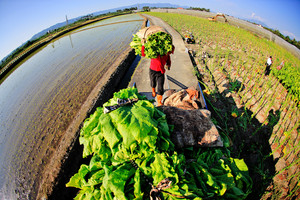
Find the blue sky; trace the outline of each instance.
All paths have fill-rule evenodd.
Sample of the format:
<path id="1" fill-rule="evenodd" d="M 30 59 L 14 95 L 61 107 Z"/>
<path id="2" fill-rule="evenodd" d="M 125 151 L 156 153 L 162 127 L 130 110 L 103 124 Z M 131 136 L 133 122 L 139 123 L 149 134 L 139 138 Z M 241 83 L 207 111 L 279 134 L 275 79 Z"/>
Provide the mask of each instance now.
<path id="1" fill-rule="evenodd" d="M 184 6 L 188 6 L 205 8 L 209 8 L 211 11 L 220 12 L 240 18 L 254 19 L 258 19 L 271 28 L 279 30 L 283 34 L 300 41 L 300 0 L 189 0 L 185 1 L 179 0 L 144 0 L 140 1 L 136 0 L 0 0 L 0 61 L 12 51 L 31 38 L 35 34 L 57 23 L 65 21 L 66 15 L 69 19 L 99 11 L 124 6 L 130 6 L 139 3 L 169 3 Z"/>

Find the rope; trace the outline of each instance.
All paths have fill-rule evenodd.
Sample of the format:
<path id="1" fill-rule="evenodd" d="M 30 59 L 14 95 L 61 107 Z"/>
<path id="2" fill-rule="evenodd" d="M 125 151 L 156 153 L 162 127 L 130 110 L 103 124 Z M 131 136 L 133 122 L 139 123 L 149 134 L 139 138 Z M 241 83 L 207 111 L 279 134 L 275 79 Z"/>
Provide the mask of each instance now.
<path id="1" fill-rule="evenodd" d="M 143 39 L 147 38 L 146 37 L 146 33 L 149 29 L 151 27 L 147 27 L 144 33 Z"/>
<path id="2" fill-rule="evenodd" d="M 169 192 L 163 190 L 170 188 L 171 186 L 172 181 L 168 178 L 166 178 L 159 182 L 157 186 L 153 186 L 153 185 L 142 171 L 140 169 L 142 177 L 146 180 L 145 181 L 153 188 L 150 191 L 150 200 L 161 200 L 160 196 L 159 196 L 161 192 L 163 192 L 169 195 L 179 198 L 185 199 L 188 197 L 173 194 Z M 134 168 L 137 170 L 139 169 L 138 165 L 136 164 L 134 160 L 131 159 L 130 161 Z"/>
<path id="3" fill-rule="evenodd" d="M 120 107 L 127 105 L 132 104 L 138 101 L 139 100 L 138 98 L 130 99 L 131 98 L 125 99 L 119 99 L 118 97 L 117 102 L 118 104 L 111 106 L 106 106 L 104 109 L 104 113 L 106 114 L 110 112 L 119 108 Z"/>

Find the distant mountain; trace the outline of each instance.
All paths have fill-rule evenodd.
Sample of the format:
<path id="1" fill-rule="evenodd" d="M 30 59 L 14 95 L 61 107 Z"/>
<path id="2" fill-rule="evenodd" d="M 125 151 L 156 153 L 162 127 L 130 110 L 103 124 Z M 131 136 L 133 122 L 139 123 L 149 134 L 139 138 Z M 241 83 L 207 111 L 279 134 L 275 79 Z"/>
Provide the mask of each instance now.
<path id="1" fill-rule="evenodd" d="M 151 8 L 151 7 L 164 8 L 166 7 L 171 8 L 176 8 L 180 7 L 185 8 L 190 8 L 186 6 L 181 6 L 168 3 L 140 3 L 142 4 L 137 4 L 126 6 L 116 8 L 108 10 L 101 11 L 92 13 L 90 14 L 97 15 L 98 15 L 110 12 L 116 12 L 118 10 L 122 10 L 126 8 L 136 7 L 140 10 L 142 10 L 142 8 L 147 6 Z"/>
<path id="2" fill-rule="evenodd" d="M 241 19 L 252 23 L 254 23 L 260 25 L 264 27 L 268 28 L 270 27 L 263 22 L 259 20 L 253 19 L 249 19 L 243 18 Z"/>
<path id="3" fill-rule="evenodd" d="M 115 12 L 118 10 L 122 10 L 126 8 L 136 7 L 139 9 L 141 9 L 146 6 L 153 7 L 161 8 L 166 7 L 171 8 L 175 8 L 179 7 L 188 8 L 187 6 L 181 6 L 168 3 L 140 3 L 142 4 L 137 4 L 126 6 L 110 9 L 96 12 L 92 13 L 89 13 L 95 16 L 108 13 L 111 12 Z M 30 41 L 38 38 L 45 34 L 49 31 L 51 31 L 66 25 L 66 22 L 60 22 L 62 23 L 58 23 L 34 35 L 30 40 Z M 70 24 L 73 23 L 78 20 L 84 16 L 80 16 L 72 19 L 68 19 L 68 23 Z M 88 13 L 87 15 L 89 15 Z"/>
<path id="4" fill-rule="evenodd" d="M 51 31 L 59 28 L 66 25 L 66 21 L 64 22 L 58 23 L 48 28 L 47 28 L 40 32 L 34 35 L 29 41 L 36 39 L 42 36 L 48 32 L 49 31 Z M 68 23 L 70 24 L 75 22 L 76 21 L 80 19 L 80 17 L 76 17 L 78 18 L 69 19 L 71 20 L 68 19 Z"/>

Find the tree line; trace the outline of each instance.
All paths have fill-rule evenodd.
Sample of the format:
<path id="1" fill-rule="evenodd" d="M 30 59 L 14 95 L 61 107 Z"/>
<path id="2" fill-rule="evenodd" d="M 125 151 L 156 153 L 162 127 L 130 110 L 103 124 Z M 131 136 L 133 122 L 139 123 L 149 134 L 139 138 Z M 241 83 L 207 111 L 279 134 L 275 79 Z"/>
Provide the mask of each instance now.
<path id="1" fill-rule="evenodd" d="M 210 9 L 202 8 L 194 7 L 190 7 L 189 10 L 197 10 L 201 11 L 210 12 Z"/>
<path id="2" fill-rule="evenodd" d="M 48 37 L 53 34 L 78 25 L 79 24 L 83 23 L 86 21 L 95 19 L 101 17 L 113 15 L 116 15 L 124 13 L 132 12 L 132 10 L 137 10 L 136 6 L 135 8 L 128 8 L 121 10 L 119 10 L 116 12 L 111 13 L 111 12 L 103 14 L 97 15 L 98 16 L 89 15 L 82 17 L 73 23 L 63 26 L 59 28 L 54 29 L 48 32 L 40 37 L 33 40 L 29 40 L 25 43 L 14 50 L 6 57 L 1 60 L 0 63 L 0 70 L 5 67 L 8 63 L 18 56 L 21 52 L 29 48 L 36 43 L 47 37 Z"/>
<path id="3" fill-rule="evenodd" d="M 295 46 L 299 49 L 300 49 L 300 41 L 297 41 L 294 37 L 293 41 L 289 36 L 283 36 L 285 35 L 281 34 L 279 30 L 274 30 L 269 28 L 263 27 L 266 29 L 270 31 L 283 39 L 291 44 Z"/>

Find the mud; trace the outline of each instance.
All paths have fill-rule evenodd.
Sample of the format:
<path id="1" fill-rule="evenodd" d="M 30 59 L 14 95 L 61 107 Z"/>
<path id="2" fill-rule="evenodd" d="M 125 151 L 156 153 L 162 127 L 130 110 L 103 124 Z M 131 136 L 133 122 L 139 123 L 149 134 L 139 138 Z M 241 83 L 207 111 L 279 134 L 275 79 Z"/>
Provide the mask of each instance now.
<path id="1" fill-rule="evenodd" d="M 57 150 L 53 150 L 48 160 L 45 160 L 45 163 L 49 163 L 43 171 L 46 172 L 41 175 L 37 185 L 41 185 L 37 193 L 37 199 L 45 198 L 54 199 L 72 199 L 73 189 L 67 188 L 65 187 L 65 183 L 69 181 L 69 176 L 78 171 L 79 163 L 84 163 L 84 159 L 81 159 L 82 149 L 81 145 L 79 145 L 78 139 L 80 128 L 87 117 L 99 106 L 100 106 L 112 97 L 114 90 L 118 85 L 118 84 L 133 61 L 135 57 L 134 51 L 132 49 L 128 49 L 123 55 L 119 57 L 112 67 L 111 65 L 103 77 L 91 93 L 80 109 L 76 116 L 63 135 L 60 141 L 58 141 Z"/>
<path id="2" fill-rule="evenodd" d="M 123 83 L 125 74 L 131 76 L 127 73 L 128 69 L 130 74 L 134 71 L 129 69 L 137 61 L 134 50 L 129 47 L 108 70 L 107 75 L 103 77 L 94 89 L 82 107 L 64 135 L 58 147 L 58 150 L 54 153 L 52 158 L 48 160 L 51 162 L 47 167 L 43 176 L 38 193 L 37 200 L 42 198 L 51 200 L 64 199 L 64 200 L 73 199 L 76 195 L 79 189 L 66 187 L 65 185 L 75 173 L 77 173 L 81 164 L 88 163 L 90 158 L 82 159 L 83 146 L 79 144 L 78 136 L 79 136 L 81 126 L 83 125 L 84 120 L 100 106 L 111 98 L 113 94 L 117 90 L 122 89 L 126 83 Z M 141 27 L 145 27 L 147 23 L 146 17 Z"/>

